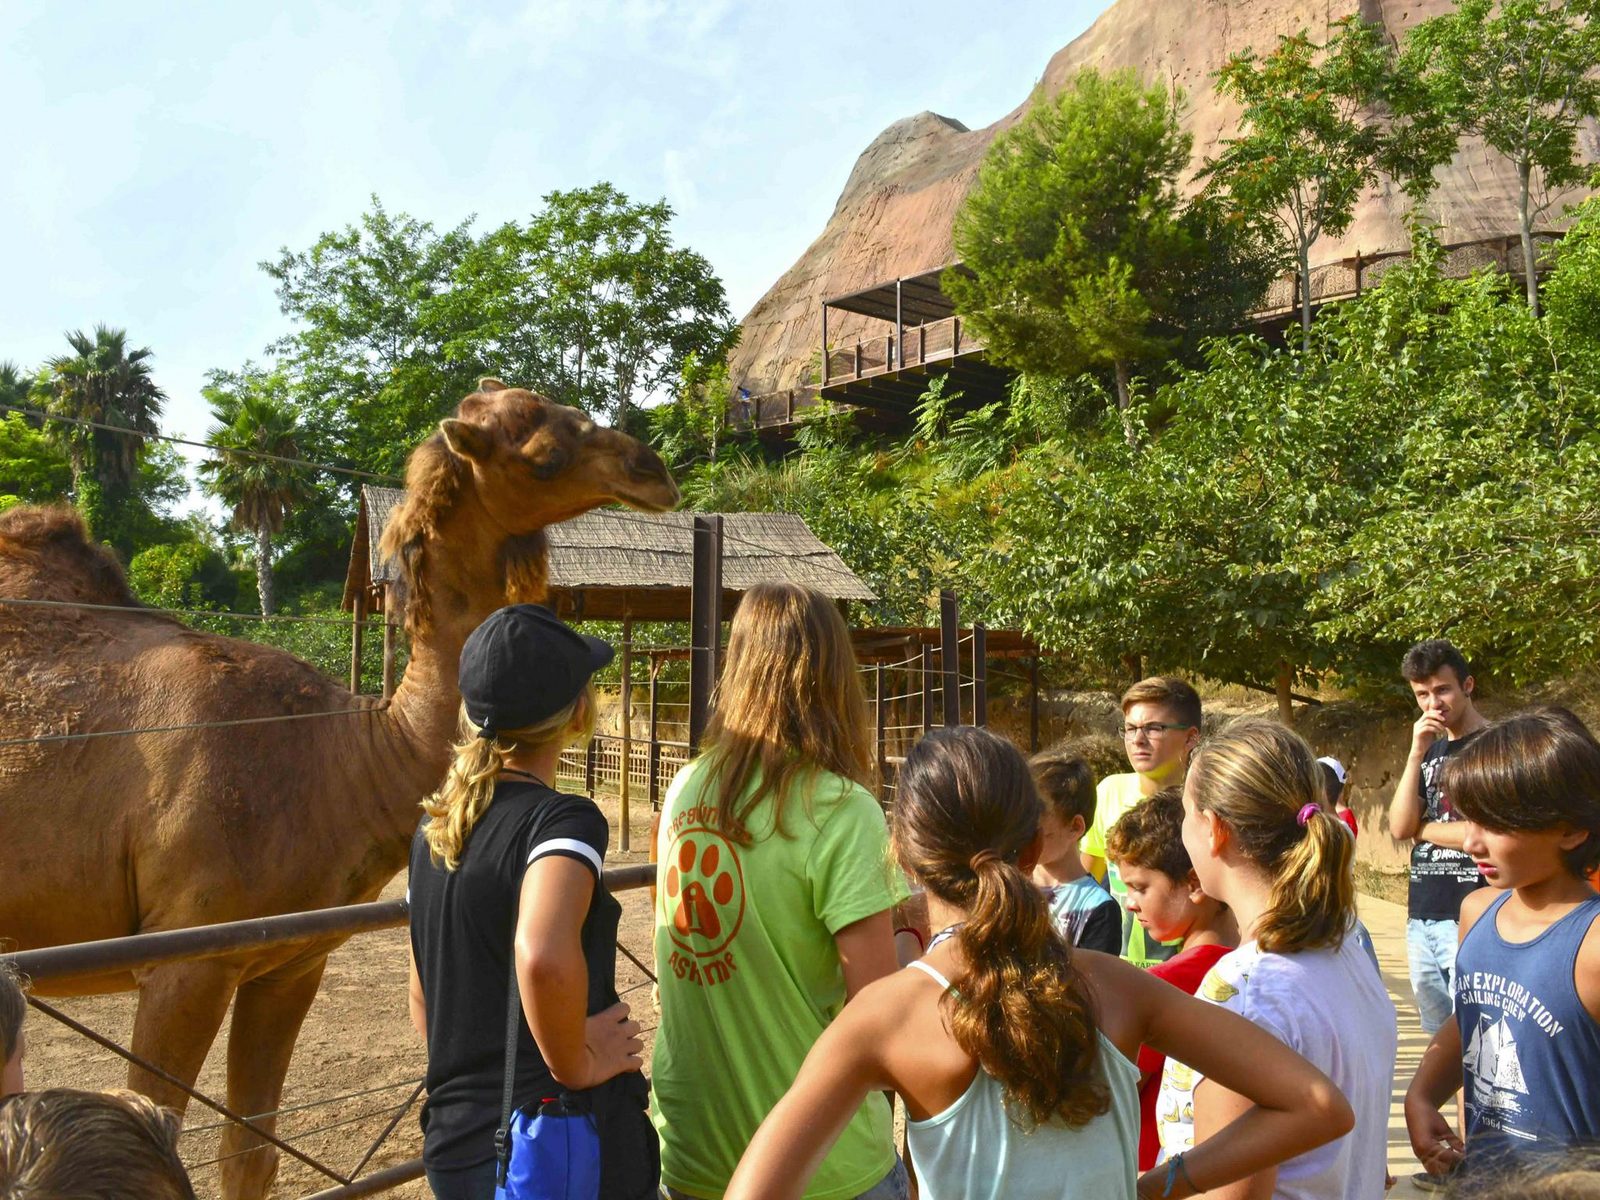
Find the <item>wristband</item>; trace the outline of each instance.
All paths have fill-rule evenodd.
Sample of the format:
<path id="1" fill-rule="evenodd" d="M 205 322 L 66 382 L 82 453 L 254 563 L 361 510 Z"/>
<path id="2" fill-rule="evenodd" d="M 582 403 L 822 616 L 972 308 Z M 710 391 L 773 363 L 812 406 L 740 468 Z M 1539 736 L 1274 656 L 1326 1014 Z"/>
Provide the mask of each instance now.
<path id="1" fill-rule="evenodd" d="M 1171 1197 L 1176 1178 L 1181 1174 L 1183 1181 L 1190 1189 L 1190 1194 L 1199 1194 L 1199 1190 L 1190 1176 L 1185 1162 L 1183 1153 L 1179 1153 L 1168 1160 L 1165 1181 L 1161 1196 L 1165 1200 Z"/>

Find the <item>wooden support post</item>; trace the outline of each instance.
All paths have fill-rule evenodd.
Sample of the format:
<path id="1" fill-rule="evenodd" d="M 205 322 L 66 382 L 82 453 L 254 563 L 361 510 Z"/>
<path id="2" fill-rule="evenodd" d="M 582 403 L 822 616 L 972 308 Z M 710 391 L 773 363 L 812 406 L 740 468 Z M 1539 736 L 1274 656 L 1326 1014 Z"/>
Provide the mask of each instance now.
<path id="1" fill-rule="evenodd" d="M 941 591 L 940 595 L 942 691 L 943 695 L 943 723 L 947 728 L 961 725 L 959 638 L 959 605 L 954 591 Z"/>
<path id="2" fill-rule="evenodd" d="M 648 748 L 648 795 L 652 810 L 660 810 L 660 789 L 659 778 L 661 757 L 660 752 L 658 714 L 658 676 L 663 661 L 652 653 L 650 662 Z"/>
<path id="3" fill-rule="evenodd" d="M 625 608 L 622 621 L 622 638 L 620 660 L 621 739 L 619 789 L 619 847 L 624 853 L 631 849 L 630 817 L 632 740 L 631 723 L 632 617 Z"/>
<path id="4" fill-rule="evenodd" d="M 821 377 L 822 386 L 826 388 L 830 379 L 830 353 L 828 339 L 828 329 L 827 306 L 825 302 L 821 309 L 822 362 Z"/>
<path id="5" fill-rule="evenodd" d="M 693 518 L 691 613 L 691 659 L 689 737 L 691 755 L 697 753 L 710 716 L 712 692 L 717 678 L 717 660 L 720 650 L 722 582 L 722 518 L 719 514 L 697 515 Z"/>
<path id="6" fill-rule="evenodd" d="M 792 423 L 794 415 L 794 389 L 791 388 L 786 391 L 786 404 L 785 415 L 787 423 Z"/>
<path id="7" fill-rule="evenodd" d="M 382 696 L 386 701 L 394 694 L 396 658 L 396 626 L 391 608 L 391 590 L 386 583 L 383 590 L 382 617 L 383 622 L 382 643 Z"/>
<path id="8" fill-rule="evenodd" d="M 854 360 L 853 373 L 855 378 L 860 378 L 862 371 L 862 346 L 859 337 L 854 346 Z"/>
<path id="9" fill-rule="evenodd" d="M 973 627 L 973 674 L 974 678 L 973 725 L 985 728 L 987 721 L 986 628 L 981 624 L 975 623 Z"/>
<path id="10" fill-rule="evenodd" d="M 349 690 L 354 694 L 359 695 L 361 691 L 361 666 L 365 617 L 366 613 L 366 596 L 365 589 L 358 589 L 353 602 L 350 678 Z"/>
<path id="11" fill-rule="evenodd" d="M 894 334 L 885 334 L 886 345 L 885 362 L 885 370 L 890 371 L 894 370 L 894 365 L 896 350 L 894 338 Z"/>
<path id="12" fill-rule="evenodd" d="M 960 351 L 960 319 L 958 315 L 951 318 L 952 322 L 952 348 L 951 355 L 953 359 L 958 356 Z"/>
<path id="13" fill-rule="evenodd" d="M 886 365 L 892 368 L 896 366 L 904 369 L 905 361 L 903 339 L 904 331 L 902 297 L 902 281 L 897 279 L 895 285 L 896 313 L 896 325 L 894 347 L 894 354 L 897 358 L 897 363 L 893 357 Z"/>
<path id="14" fill-rule="evenodd" d="M 590 737 L 585 754 L 585 789 L 590 798 L 594 797 L 596 782 L 596 770 L 600 735 Z"/>
<path id="15" fill-rule="evenodd" d="M 887 691 L 885 666 L 879 661 L 874 668 L 875 684 L 874 713 L 875 719 L 875 738 L 877 769 L 881 780 L 886 770 L 886 727 L 887 723 L 886 702 Z"/>
<path id="16" fill-rule="evenodd" d="M 919 336 L 919 345 L 918 362 L 921 364 L 926 362 L 926 324 L 919 324 L 918 330 Z"/>
<path id="17" fill-rule="evenodd" d="M 933 682 L 934 678 L 933 661 L 933 647 L 925 642 L 921 647 L 922 713 L 922 729 L 925 734 L 934 724 Z"/>
<path id="18" fill-rule="evenodd" d="M 1040 748 L 1040 700 L 1039 677 L 1040 660 L 1037 655 L 1029 660 L 1029 745 L 1030 753 L 1036 753 Z"/>

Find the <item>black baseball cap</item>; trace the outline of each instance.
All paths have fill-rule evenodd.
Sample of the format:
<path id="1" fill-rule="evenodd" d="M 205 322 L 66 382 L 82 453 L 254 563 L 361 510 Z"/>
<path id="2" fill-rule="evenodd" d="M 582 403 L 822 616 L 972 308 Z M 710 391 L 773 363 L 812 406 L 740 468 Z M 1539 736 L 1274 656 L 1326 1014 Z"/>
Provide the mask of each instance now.
<path id="1" fill-rule="evenodd" d="M 613 660 L 614 648 L 605 641 L 578 633 L 559 619 L 548 607 L 532 604 L 517 604 L 494 611 L 467 639 L 459 659 L 459 686 L 468 717 L 484 737 L 537 724 L 572 704 L 583 691 L 593 673 Z"/>

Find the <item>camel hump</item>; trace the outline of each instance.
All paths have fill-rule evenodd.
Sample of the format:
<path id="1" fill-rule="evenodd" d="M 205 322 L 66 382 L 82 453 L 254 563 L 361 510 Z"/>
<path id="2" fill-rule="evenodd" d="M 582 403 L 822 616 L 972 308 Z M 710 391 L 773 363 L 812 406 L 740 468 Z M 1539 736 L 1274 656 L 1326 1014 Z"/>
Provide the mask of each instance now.
<path id="1" fill-rule="evenodd" d="M 81 516 L 68 505 L 39 506 L 18 505 L 0 514 L 0 596 L 71 601 L 142 608 L 128 585 L 122 568 L 109 548 L 92 542 Z"/>

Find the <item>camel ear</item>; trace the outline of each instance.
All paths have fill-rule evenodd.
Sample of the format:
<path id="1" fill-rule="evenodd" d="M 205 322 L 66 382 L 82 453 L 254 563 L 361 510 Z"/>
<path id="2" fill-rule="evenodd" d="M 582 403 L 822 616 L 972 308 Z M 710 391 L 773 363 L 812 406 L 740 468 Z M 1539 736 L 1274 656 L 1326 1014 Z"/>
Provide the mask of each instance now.
<path id="1" fill-rule="evenodd" d="M 478 380 L 477 389 L 480 393 L 490 393 L 508 390 L 508 385 L 495 377 L 483 377 Z"/>
<path id="2" fill-rule="evenodd" d="M 450 450 L 459 457 L 475 461 L 483 461 L 489 459 L 492 449 L 492 438 L 488 431 L 480 426 L 457 419 L 452 418 L 441 421 L 439 428 Z"/>

